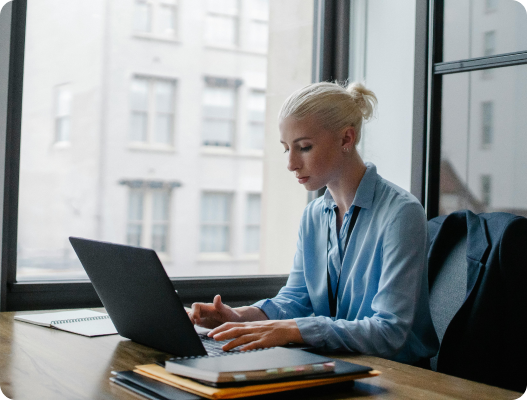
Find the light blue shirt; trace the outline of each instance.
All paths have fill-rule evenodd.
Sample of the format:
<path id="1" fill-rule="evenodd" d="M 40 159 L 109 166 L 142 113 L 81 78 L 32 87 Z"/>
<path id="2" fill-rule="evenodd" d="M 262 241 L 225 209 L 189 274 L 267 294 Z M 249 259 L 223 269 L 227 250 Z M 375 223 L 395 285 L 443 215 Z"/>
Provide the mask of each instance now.
<path id="1" fill-rule="evenodd" d="M 307 344 L 327 350 L 345 350 L 374 355 L 407 363 L 414 363 L 422 358 L 434 356 L 437 352 L 439 344 L 430 316 L 427 265 L 428 239 L 427 222 L 423 208 L 414 196 L 378 175 L 374 164 L 366 163 L 367 169 L 358 188 L 352 205 L 344 215 L 340 233 L 336 229 L 336 205 L 328 189 L 324 195 L 308 204 L 302 217 L 294 262 L 286 286 L 282 288 L 276 297 L 254 303 L 271 319 L 295 319 L 303 339 Z M 327 287 L 327 254 L 329 254 L 329 268 L 333 293 L 337 285 L 338 274 L 341 273 L 336 318 L 330 317 Z M 361 208 L 345 254 L 344 249 L 349 222 L 356 205 Z M 327 240 L 329 222 L 330 232 L 329 244 Z"/>

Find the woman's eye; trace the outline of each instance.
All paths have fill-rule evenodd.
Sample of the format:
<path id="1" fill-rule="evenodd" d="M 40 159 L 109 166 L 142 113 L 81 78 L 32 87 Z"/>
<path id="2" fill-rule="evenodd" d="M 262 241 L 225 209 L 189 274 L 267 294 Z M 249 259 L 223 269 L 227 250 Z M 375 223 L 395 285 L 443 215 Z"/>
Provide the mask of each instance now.
<path id="1" fill-rule="evenodd" d="M 286 149 L 285 148 L 284 153 L 286 153 L 290 150 L 288 149 Z"/>
<path id="2" fill-rule="evenodd" d="M 302 147 L 301 146 L 300 151 L 306 152 L 311 150 L 312 146 L 307 146 L 306 147 Z"/>

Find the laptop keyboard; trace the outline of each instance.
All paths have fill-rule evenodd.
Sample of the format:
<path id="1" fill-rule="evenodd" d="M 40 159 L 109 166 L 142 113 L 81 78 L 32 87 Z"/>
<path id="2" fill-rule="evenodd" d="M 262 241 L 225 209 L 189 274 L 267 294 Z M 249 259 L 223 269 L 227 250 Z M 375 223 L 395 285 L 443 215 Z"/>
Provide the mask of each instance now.
<path id="1" fill-rule="evenodd" d="M 202 334 L 198 334 L 206 350 L 209 357 L 221 356 L 233 353 L 238 353 L 241 351 L 235 348 L 226 352 L 221 347 L 230 341 L 229 340 L 221 341 L 217 341 L 214 339 Z"/>

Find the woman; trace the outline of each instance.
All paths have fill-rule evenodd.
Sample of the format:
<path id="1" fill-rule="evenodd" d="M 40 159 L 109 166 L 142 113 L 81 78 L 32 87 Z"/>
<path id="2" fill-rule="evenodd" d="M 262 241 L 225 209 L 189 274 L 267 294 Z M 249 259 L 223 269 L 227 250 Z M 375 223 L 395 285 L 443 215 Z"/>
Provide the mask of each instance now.
<path id="1" fill-rule="evenodd" d="M 304 343 L 327 350 L 346 350 L 379 356 L 407 363 L 416 363 L 436 354 L 438 343 L 429 312 L 427 276 L 427 223 L 423 208 L 414 196 L 379 176 L 373 164 L 363 162 L 356 149 L 361 137 L 362 122 L 371 118 L 377 101 L 375 95 L 361 84 L 353 83 L 346 89 L 335 83 L 322 82 L 310 85 L 292 94 L 282 106 L 279 119 L 280 139 L 288 156 L 288 168 L 306 189 L 312 191 L 327 187 L 325 195 L 311 202 L 303 213 L 294 263 L 287 283 L 273 299 L 262 300 L 249 307 L 230 308 L 222 303 L 219 294 L 211 304 L 194 303 L 189 316 L 195 324 L 215 328 L 208 334 L 218 340 L 232 340 L 222 348 L 227 351 L 238 346 L 243 350 L 284 345 L 288 343 Z"/>

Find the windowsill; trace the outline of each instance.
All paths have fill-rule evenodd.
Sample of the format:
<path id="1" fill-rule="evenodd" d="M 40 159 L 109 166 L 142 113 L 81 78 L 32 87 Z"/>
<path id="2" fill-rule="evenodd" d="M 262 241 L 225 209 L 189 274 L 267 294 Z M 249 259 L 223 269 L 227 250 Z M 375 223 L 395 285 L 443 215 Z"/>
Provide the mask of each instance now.
<path id="1" fill-rule="evenodd" d="M 150 144 L 146 143 L 129 143 L 128 145 L 128 149 L 132 151 L 156 152 L 171 153 L 175 153 L 175 148 L 171 145 Z"/>
<path id="2" fill-rule="evenodd" d="M 168 36 L 152 33 L 143 33 L 135 32 L 132 37 L 136 39 L 151 40 L 166 42 L 177 44 L 179 44 L 182 42 L 174 36 L 173 37 L 166 35 Z"/>
<path id="3" fill-rule="evenodd" d="M 224 51 L 233 52 L 244 54 L 261 56 L 266 57 L 267 55 L 267 51 L 265 50 L 255 50 L 245 49 L 237 46 L 217 45 L 212 44 L 208 44 L 204 46 L 207 49 Z"/>
<path id="4" fill-rule="evenodd" d="M 212 146 L 201 146 L 201 152 L 203 155 L 218 156 L 240 157 L 243 158 L 255 158 L 259 159 L 263 158 L 264 154 L 263 150 L 249 149 L 243 149 L 239 151 L 235 149 L 230 147 Z"/>
<path id="5" fill-rule="evenodd" d="M 259 254 L 243 254 L 235 258 L 231 253 L 199 253 L 197 257 L 196 261 L 200 263 L 211 262 L 227 262 L 231 263 L 236 262 L 259 261 Z"/>

